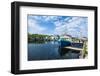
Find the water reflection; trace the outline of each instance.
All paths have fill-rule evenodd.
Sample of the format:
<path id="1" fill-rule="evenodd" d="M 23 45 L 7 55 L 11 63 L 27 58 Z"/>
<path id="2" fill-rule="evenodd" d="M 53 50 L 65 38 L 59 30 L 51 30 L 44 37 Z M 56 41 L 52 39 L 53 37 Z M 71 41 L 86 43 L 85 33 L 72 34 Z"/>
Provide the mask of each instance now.
<path id="1" fill-rule="evenodd" d="M 80 52 L 79 51 L 75 51 L 70 49 L 61 48 L 61 50 L 59 50 L 59 52 L 62 57 L 62 58 L 67 59 L 78 59 L 80 55 Z"/>
<path id="2" fill-rule="evenodd" d="M 72 49 L 71 52 L 68 48 L 68 50 L 64 50 L 66 49 L 59 47 L 61 46 L 59 42 L 55 41 L 49 41 L 49 42 L 35 43 L 28 43 L 28 59 L 29 61 L 34 60 L 45 60 L 60 59 L 78 59 L 79 57 L 79 52 L 74 52 Z"/>

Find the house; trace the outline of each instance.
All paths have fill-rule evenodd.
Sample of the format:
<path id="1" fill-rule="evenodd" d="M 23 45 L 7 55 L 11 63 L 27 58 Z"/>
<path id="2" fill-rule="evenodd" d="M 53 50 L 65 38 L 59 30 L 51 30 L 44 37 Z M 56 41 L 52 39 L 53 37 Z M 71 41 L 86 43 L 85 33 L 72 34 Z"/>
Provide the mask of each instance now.
<path id="1" fill-rule="evenodd" d="M 60 36 L 60 38 L 64 40 L 72 41 L 72 36 L 70 35 L 64 35 L 66 34 Z"/>

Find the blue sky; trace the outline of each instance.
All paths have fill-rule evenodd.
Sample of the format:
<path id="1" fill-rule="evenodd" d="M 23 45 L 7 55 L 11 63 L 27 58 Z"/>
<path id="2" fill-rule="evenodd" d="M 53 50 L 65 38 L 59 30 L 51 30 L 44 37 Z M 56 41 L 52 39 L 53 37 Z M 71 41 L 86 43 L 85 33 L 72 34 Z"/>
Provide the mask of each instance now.
<path id="1" fill-rule="evenodd" d="M 35 34 L 42 34 L 55 35 L 59 35 L 66 34 L 70 35 L 74 37 L 80 37 L 80 35 L 83 37 L 87 37 L 88 35 L 88 18 L 86 17 L 72 16 L 49 16 L 35 15 L 28 15 L 28 33 Z"/>

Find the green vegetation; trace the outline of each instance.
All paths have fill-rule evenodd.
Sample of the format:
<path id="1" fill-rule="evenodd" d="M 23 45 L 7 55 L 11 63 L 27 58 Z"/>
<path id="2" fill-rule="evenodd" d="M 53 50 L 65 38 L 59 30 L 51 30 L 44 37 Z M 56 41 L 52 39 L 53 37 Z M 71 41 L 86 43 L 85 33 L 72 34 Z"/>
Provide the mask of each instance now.
<path id="1" fill-rule="evenodd" d="M 52 36 L 40 34 L 29 34 L 28 32 L 28 42 L 39 43 L 44 43 L 46 41 L 50 41 L 51 38 L 50 37 Z"/>
<path id="2" fill-rule="evenodd" d="M 88 53 L 87 48 L 87 42 L 84 42 L 83 49 L 83 54 L 84 52 L 83 57 L 85 58 L 86 57 Z"/>

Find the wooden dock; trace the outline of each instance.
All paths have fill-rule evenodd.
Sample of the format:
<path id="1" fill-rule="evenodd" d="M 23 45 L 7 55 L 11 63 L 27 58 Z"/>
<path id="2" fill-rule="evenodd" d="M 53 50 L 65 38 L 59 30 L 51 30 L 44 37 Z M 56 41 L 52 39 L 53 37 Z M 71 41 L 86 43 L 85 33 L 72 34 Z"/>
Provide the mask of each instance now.
<path id="1" fill-rule="evenodd" d="M 68 46 L 63 48 L 70 49 L 80 51 L 84 50 L 83 49 L 74 47 Z"/>

